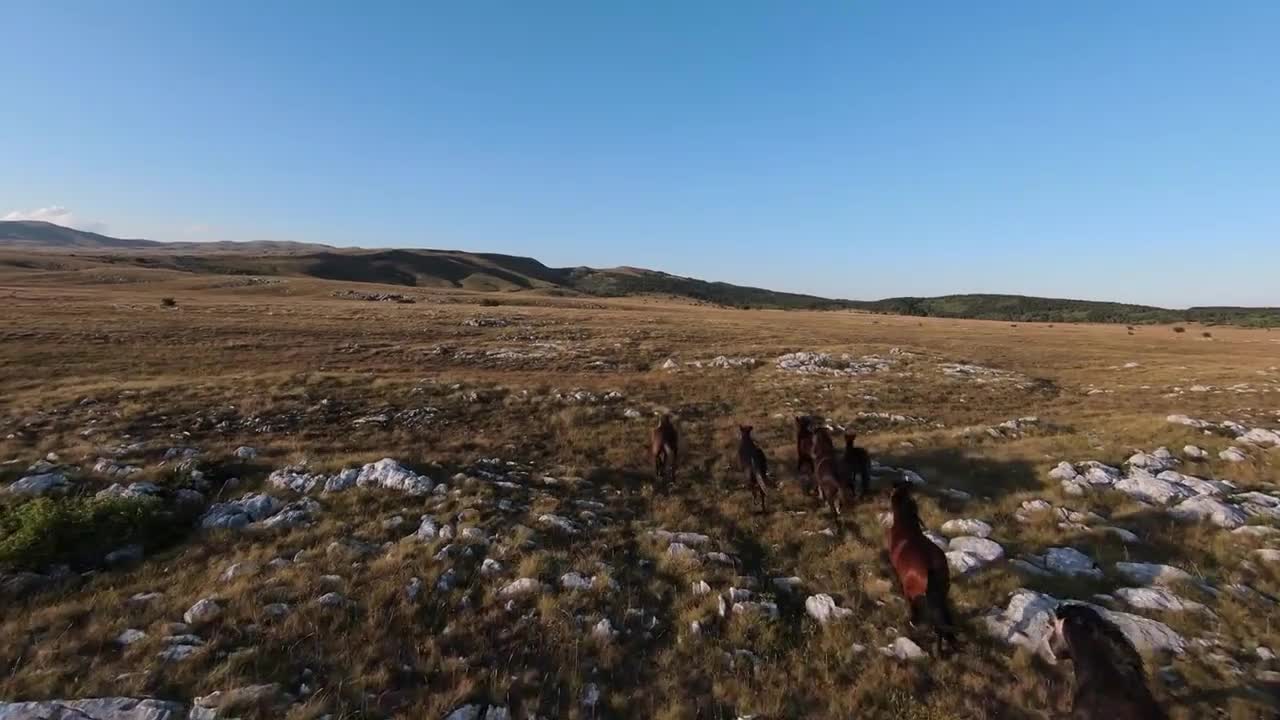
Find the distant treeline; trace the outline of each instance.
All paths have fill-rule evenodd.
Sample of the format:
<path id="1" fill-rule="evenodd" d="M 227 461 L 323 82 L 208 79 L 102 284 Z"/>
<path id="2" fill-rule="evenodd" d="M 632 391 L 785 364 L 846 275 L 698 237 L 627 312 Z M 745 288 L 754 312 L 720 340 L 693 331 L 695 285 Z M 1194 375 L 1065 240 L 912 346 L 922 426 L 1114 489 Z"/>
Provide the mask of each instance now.
<path id="1" fill-rule="evenodd" d="M 853 302 L 851 306 L 870 311 L 913 316 L 979 319 L 1018 322 L 1069 322 L 1144 324 L 1190 322 L 1208 324 L 1227 324 L 1255 327 L 1280 326 L 1280 308 L 1199 307 L 1177 310 L 1140 305 L 1109 302 L 1045 298 L 1010 295 L 968 294 L 924 298 L 906 297 L 867 302 Z"/>

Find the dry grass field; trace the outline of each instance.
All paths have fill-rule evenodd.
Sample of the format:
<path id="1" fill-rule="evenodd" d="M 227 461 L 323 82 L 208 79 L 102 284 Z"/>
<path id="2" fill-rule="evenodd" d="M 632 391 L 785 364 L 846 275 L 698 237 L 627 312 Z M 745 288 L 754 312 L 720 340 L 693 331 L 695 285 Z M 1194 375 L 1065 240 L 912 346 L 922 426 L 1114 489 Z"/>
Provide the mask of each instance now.
<path id="1" fill-rule="evenodd" d="M 1148 654 L 1150 685 L 1175 718 L 1271 718 L 1278 709 L 1280 563 L 1262 548 L 1280 548 L 1280 534 L 1244 533 L 1174 517 L 1162 506 L 1104 486 L 1075 497 L 1048 474 L 1058 463 L 1096 460 L 1121 469 L 1132 454 L 1167 446 L 1186 475 L 1235 483 L 1227 494 L 1280 492 L 1280 450 L 1165 420 L 1170 413 L 1273 430 L 1280 425 L 1280 332 L 1214 327 L 1051 325 L 924 319 L 851 313 L 721 309 L 661 298 L 600 299 L 523 293 L 476 293 L 292 279 L 259 284 L 241 277 L 139 269 L 113 274 L 4 266 L 0 288 L 0 484 L 31 475 L 42 458 L 71 481 L 63 502 L 88 498 L 115 483 L 153 482 L 167 508 L 180 487 L 201 492 L 197 507 L 167 516 L 176 527 L 143 537 L 143 559 L 104 566 L 109 541 L 80 537 L 74 555 L 25 564 L 23 553 L 53 542 L 42 530 L 18 537 L 26 498 L 0 491 L 9 526 L 0 525 L 0 566 L 9 590 L 0 601 L 0 701 L 126 696 L 191 702 L 216 691 L 277 682 L 279 686 L 217 716 L 441 718 L 468 704 L 506 707 L 513 717 L 738 718 L 1047 718 L 1063 716 L 1071 698 L 1070 664 L 1053 667 L 987 633 L 985 618 L 1023 587 L 1159 620 L 1185 640 L 1184 652 Z M 953 580 L 953 600 L 964 625 L 962 653 L 907 662 L 879 651 L 905 634 L 929 648 L 927 630 L 911 630 L 883 555 L 887 489 L 901 471 L 912 471 L 925 481 L 916 494 L 930 530 L 959 517 L 985 520 L 1005 557 Z M 793 415 L 812 414 L 854 430 L 879 464 L 875 497 L 836 519 L 796 485 Z M 389 457 L 447 487 L 421 496 L 378 486 L 302 495 L 267 480 L 288 464 L 327 475 Z M 1168 563 L 1190 573 L 1169 591 L 1205 607 L 1180 611 L 1135 609 L 1114 593 L 1128 585 L 1116 562 Z M 291 526 L 203 529 L 205 506 L 254 492 L 296 504 L 305 520 Z M 760 514 L 733 463 L 738 424 L 753 424 L 778 484 Z M 653 483 L 647 435 L 656 411 L 671 411 L 681 432 L 681 466 L 674 484 Z M 1039 575 L 1009 560 L 1071 547 L 1093 559 L 1100 573 Z M 837 367 L 797 373 L 776 360 L 795 352 L 830 352 Z M 806 599 L 822 592 L 853 613 L 823 625 L 806 613 Z M 372 302 L 336 294 L 343 291 L 404 293 L 416 303 Z M 775 606 L 718 607 L 732 587 Z M 217 602 L 218 617 L 184 622 L 184 613 L 204 597 Z M 1255 502 L 1247 524 L 1279 527 Z M 1022 504 L 1036 498 L 1055 509 L 1027 515 Z M 138 470 L 122 481 L 101 458 Z M 446 531 L 415 536 L 424 516 Z M 1028 415 L 1039 419 L 1015 429 L 992 427 Z M 1096 530 L 1101 524 L 1130 530 L 1136 540 Z M 1230 463 L 1218 454 L 1234 446 L 1246 459 Z M 1187 444 L 1206 450 L 1203 461 L 1184 456 Z M 1101 517 L 1058 517 L 1061 507 Z M 187 463 L 166 451 L 195 448 Z M 698 534 L 673 541 L 660 530 Z"/>

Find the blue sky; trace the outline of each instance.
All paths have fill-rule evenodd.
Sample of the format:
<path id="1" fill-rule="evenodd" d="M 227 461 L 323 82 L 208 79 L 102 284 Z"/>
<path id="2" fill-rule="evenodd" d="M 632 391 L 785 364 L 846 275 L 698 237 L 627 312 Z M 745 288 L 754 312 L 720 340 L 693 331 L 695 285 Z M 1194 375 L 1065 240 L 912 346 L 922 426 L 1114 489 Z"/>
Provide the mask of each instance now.
<path id="1" fill-rule="evenodd" d="M 708 278 L 854 299 L 979 291 L 1122 300 L 1167 305 L 1280 303 L 1280 3 L 1081 2 L 1077 3 L 479 2 L 468 3 L 54 2 L 5 2 L 0 64 L 0 215 L 50 217 L 119 235 L 160 239 L 303 240 L 343 245 L 442 247 L 532 255 L 551 265 L 637 265 Z"/>

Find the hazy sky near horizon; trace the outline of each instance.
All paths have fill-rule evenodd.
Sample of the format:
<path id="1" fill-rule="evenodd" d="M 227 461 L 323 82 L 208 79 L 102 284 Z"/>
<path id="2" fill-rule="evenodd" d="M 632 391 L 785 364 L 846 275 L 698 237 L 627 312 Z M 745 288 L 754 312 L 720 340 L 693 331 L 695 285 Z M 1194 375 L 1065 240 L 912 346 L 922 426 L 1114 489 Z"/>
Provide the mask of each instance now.
<path id="1" fill-rule="evenodd" d="M 849 298 L 992 291 L 1166 305 L 1280 303 L 1280 2 L 879 3 L 495 2 L 454 3 L 44 2 L 21 0 L 4 4 L 5 38 L 0 51 L 0 217 L 38 217 L 123 236 L 170 240 L 300 240 L 343 245 L 453 248 L 530 255 L 550 265 L 641 266 L 710 279 Z"/>

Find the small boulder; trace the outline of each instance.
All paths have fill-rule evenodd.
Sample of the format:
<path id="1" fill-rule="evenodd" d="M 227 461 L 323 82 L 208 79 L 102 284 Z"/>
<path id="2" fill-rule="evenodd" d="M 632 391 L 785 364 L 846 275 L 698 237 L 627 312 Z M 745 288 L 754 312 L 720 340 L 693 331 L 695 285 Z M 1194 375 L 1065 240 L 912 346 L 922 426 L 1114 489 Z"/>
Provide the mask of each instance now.
<path id="1" fill-rule="evenodd" d="M 1113 488 L 1145 502 L 1162 505 L 1179 500 L 1192 494 L 1190 490 L 1180 485 L 1159 479 L 1143 468 L 1131 468 L 1129 474 L 1114 483 Z"/>
<path id="2" fill-rule="evenodd" d="M 849 617 L 854 613 L 850 609 L 838 607 L 832 597 L 826 594 L 815 594 L 806 599 L 805 606 L 807 614 L 819 623 L 824 625 L 831 621 Z"/>
<path id="3" fill-rule="evenodd" d="M 207 624 L 221 618 L 223 611 L 222 605 L 214 598 L 204 598 L 192 605 L 183 615 L 184 621 L 189 624 L 195 626 Z"/>
<path id="4" fill-rule="evenodd" d="M 1075 577 L 1088 577 L 1094 579 L 1101 579 L 1103 575 L 1102 571 L 1089 556 L 1073 548 L 1067 547 L 1057 547 L 1047 550 L 1044 556 L 1044 564 L 1047 569 L 1057 574 Z"/>
<path id="5" fill-rule="evenodd" d="M 541 592 L 542 586 L 538 579 L 525 577 L 515 580 L 500 589 L 498 593 L 499 597 L 509 598 Z"/>
<path id="6" fill-rule="evenodd" d="M 919 645 L 909 638 L 900 636 L 890 645 L 880 648 L 880 652 L 886 656 L 895 658 L 904 661 L 920 661 L 926 659 L 927 655 Z"/>
<path id="7" fill-rule="evenodd" d="M 1225 461 L 1235 463 L 1244 462 L 1248 460 L 1248 455 L 1238 448 L 1234 447 L 1225 449 L 1219 453 L 1219 458 Z"/>
<path id="8" fill-rule="evenodd" d="M 1230 529 L 1239 527 L 1246 522 L 1247 516 L 1244 510 L 1237 506 L 1226 504 L 1212 497 L 1204 495 L 1198 495 L 1182 502 L 1170 509 L 1169 514 L 1176 518 L 1189 521 L 1210 522 L 1219 527 Z"/>
<path id="9" fill-rule="evenodd" d="M 940 529 L 942 534 L 949 537 L 972 536 L 979 538 L 988 538 L 992 532 L 992 527 L 984 521 L 976 519 L 952 519 L 944 523 Z"/>
<path id="10" fill-rule="evenodd" d="M 1003 558 L 1004 554 L 1003 548 L 997 543 L 988 539 L 969 536 L 964 536 L 951 539 L 946 556 L 953 572 L 963 575 L 977 570 Z"/>
<path id="11" fill-rule="evenodd" d="M 1115 567 L 1116 571 L 1128 582 L 1143 586 L 1166 585 L 1176 583 L 1194 581 L 1193 576 L 1179 568 L 1163 564 L 1124 562 L 1116 562 Z"/>
<path id="12" fill-rule="evenodd" d="M 7 487 L 7 493 L 35 497 L 53 494 L 64 494 L 69 490 L 70 484 L 65 475 L 59 472 L 50 472 L 21 478 Z"/>
<path id="13" fill-rule="evenodd" d="M 1188 444 L 1184 446 L 1182 451 L 1184 456 L 1190 459 L 1197 460 L 1202 460 L 1208 458 L 1208 452 L 1197 446 Z"/>
<path id="14" fill-rule="evenodd" d="M 141 545 L 135 544 L 131 544 L 110 552 L 104 557 L 104 561 L 107 566 L 114 567 L 120 567 L 137 564 L 143 560 L 143 549 Z"/>
<path id="15" fill-rule="evenodd" d="M 1129 606 L 1141 609 L 1171 612 L 1183 612 L 1187 611 L 1204 612 L 1208 610 L 1203 604 L 1183 599 L 1163 588 L 1120 588 L 1113 594 Z"/>

